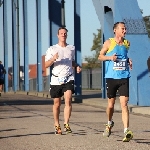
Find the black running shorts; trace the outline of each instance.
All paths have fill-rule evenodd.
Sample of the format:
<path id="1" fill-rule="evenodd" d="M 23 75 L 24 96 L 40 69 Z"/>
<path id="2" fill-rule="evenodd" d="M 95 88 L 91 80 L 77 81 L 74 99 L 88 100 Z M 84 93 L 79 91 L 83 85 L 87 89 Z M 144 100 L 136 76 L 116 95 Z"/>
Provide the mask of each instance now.
<path id="1" fill-rule="evenodd" d="M 4 83 L 4 79 L 0 79 L 0 85 L 3 85 Z"/>
<path id="2" fill-rule="evenodd" d="M 119 96 L 124 96 L 129 97 L 129 78 L 120 79 L 116 79 L 108 78 L 106 80 L 107 96 L 109 98 L 115 98 L 116 96 L 116 95 L 118 89 Z"/>
<path id="3" fill-rule="evenodd" d="M 64 92 L 68 91 L 66 90 L 71 90 L 73 95 L 74 91 L 74 80 L 72 80 L 66 83 L 67 84 L 57 85 L 50 85 L 50 92 L 51 98 L 59 98 L 63 96 L 64 94 Z"/>

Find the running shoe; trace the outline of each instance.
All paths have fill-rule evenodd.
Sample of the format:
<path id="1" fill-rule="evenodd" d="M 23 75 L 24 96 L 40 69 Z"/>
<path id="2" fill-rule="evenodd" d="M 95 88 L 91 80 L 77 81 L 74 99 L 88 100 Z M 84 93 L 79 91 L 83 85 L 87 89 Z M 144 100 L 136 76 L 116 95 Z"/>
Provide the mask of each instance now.
<path id="1" fill-rule="evenodd" d="M 111 130 L 114 125 L 114 122 L 112 120 L 112 124 L 106 124 L 106 127 L 103 133 L 104 138 L 105 137 L 109 137 L 111 134 Z"/>
<path id="2" fill-rule="evenodd" d="M 133 137 L 133 132 L 127 129 L 125 133 L 124 134 L 123 142 L 129 142 Z"/>
<path id="3" fill-rule="evenodd" d="M 70 124 L 64 124 L 64 130 L 66 134 L 71 133 L 72 133 L 72 131 L 69 125 Z"/>
<path id="4" fill-rule="evenodd" d="M 55 129 L 55 134 L 57 135 L 61 135 L 62 133 L 60 125 L 54 127 Z"/>

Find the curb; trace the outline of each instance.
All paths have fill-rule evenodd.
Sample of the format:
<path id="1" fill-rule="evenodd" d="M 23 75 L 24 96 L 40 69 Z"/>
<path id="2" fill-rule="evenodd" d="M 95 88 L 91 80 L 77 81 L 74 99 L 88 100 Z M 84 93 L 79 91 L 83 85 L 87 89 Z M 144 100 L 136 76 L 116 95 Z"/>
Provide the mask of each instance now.
<path id="1" fill-rule="evenodd" d="M 107 100 L 105 99 L 100 98 L 94 99 L 84 99 L 80 96 L 81 97 L 77 96 L 74 96 L 73 94 L 72 101 L 74 103 L 82 103 L 82 104 L 96 107 L 100 107 L 102 109 L 106 109 L 107 105 Z M 129 109 L 129 112 L 132 113 L 146 115 L 150 115 L 150 107 L 139 106 L 133 105 L 128 105 Z M 10 92 L 4 93 L 3 91 L 3 94 L 18 94 L 25 95 L 34 96 L 46 98 L 50 98 L 51 100 L 50 94 L 45 93 L 41 92 L 28 92 L 22 91 L 19 91 L 15 92 Z M 121 111 L 121 108 L 120 103 L 118 98 L 115 103 L 114 110 L 117 111 Z M 64 100 L 63 96 L 62 99 L 63 100 Z"/>

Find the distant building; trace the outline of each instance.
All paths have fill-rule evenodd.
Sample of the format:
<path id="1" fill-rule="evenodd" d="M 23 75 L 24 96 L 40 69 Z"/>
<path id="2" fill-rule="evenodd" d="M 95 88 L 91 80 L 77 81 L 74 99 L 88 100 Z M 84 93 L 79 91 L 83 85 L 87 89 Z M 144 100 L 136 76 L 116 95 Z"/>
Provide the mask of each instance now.
<path id="1" fill-rule="evenodd" d="M 29 64 L 29 71 L 28 69 L 29 75 L 29 79 L 32 79 L 37 78 L 37 64 Z M 43 55 L 42 58 L 42 76 L 45 77 L 43 76 L 48 76 L 49 74 L 49 69 L 45 68 L 45 55 Z M 12 84 L 13 76 L 13 67 L 9 67 L 8 70 L 8 78 L 9 82 L 8 85 L 9 83 L 8 87 L 12 87 L 13 82 Z M 20 82 L 23 82 L 24 78 L 24 66 L 20 66 Z"/>
<path id="2" fill-rule="evenodd" d="M 28 70 L 29 74 L 29 79 L 37 78 L 37 64 L 29 64 L 29 72 Z M 43 55 L 42 58 L 42 76 L 46 76 L 49 75 L 49 69 L 45 68 L 45 55 Z M 24 79 L 24 66 L 20 66 L 20 77 L 23 81 Z M 12 79 L 13 73 L 13 68 L 11 67 L 9 67 L 8 72 L 9 75 L 9 79 Z"/>

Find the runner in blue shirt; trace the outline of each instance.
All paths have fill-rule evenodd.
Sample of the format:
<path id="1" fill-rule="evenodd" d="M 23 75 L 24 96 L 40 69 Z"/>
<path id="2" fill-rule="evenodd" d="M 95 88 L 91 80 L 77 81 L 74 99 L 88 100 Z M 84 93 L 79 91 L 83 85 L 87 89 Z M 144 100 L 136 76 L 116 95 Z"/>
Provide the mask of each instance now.
<path id="1" fill-rule="evenodd" d="M 2 63 L 2 61 L 0 61 L 0 95 L 1 97 L 1 93 L 3 89 L 4 81 L 4 75 L 6 72 L 4 67 Z"/>

